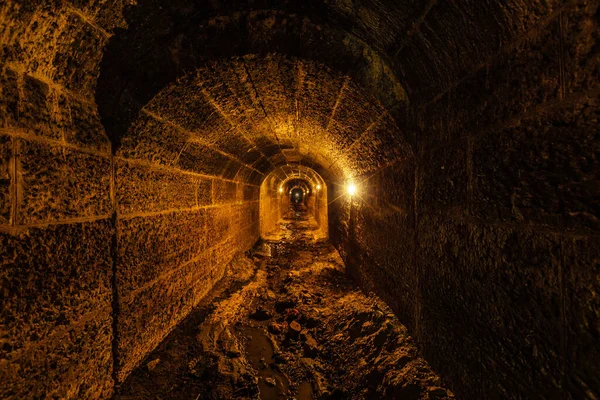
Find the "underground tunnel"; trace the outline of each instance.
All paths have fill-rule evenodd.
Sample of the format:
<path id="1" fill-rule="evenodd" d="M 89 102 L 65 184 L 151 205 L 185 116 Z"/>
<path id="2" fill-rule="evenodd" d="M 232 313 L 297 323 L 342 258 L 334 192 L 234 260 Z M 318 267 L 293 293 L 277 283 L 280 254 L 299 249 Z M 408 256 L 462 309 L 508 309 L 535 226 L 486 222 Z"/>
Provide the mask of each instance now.
<path id="1" fill-rule="evenodd" d="M 0 3 L 0 280 L 0 399 L 445 399 L 600 399 L 600 130 L 598 120 L 600 60 L 599 0 L 420 1 L 414 0 L 8 0 Z"/>

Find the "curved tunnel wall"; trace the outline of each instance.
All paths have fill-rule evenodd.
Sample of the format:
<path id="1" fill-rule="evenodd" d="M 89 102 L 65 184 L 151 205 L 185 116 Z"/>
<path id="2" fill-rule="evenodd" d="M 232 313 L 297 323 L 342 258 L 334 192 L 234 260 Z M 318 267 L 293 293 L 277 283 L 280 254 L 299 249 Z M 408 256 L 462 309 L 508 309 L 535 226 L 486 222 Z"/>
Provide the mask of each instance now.
<path id="1" fill-rule="evenodd" d="M 358 282 L 381 295 L 408 326 L 430 362 L 451 381 L 458 394 L 468 398 L 495 397 L 598 396 L 598 268 L 598 2 L 582 0 L 563 2 L 514 1 L 467 4 L 410 1 L 318 2 L 201 3 L 115 0 L 106 2 L 6 2 L 0 6 L 2 54 L 0 69 L 0 216 L 3 306 L 0 339 L 0 395 L 20 398 L 47 395 L 68 398 L 104 398 L 153 345 L 188 311 L 211 283 L 233 251 L 245 249 L 258 235 L 258 187 L 268 172 L 286 161 L 285 146 L 298 148 L 303 162 L 323 176 L 330 193 L 329 233 Z M 355 178 L 360 196 L 345 198 L 343 182 Z M 198 88 L 198 69 L 216 84 Z M 162 306 L 170 310 L 168 321 L 150 315 Z M 141 250 L 150 248 L 160 261 L 155 267 Z M 277 139 L 298 132 L 303 136 L 279 144 Z M 246 233 L 237 235 L 230 227 L 247 226 Z M 165 244 L 149 232 L 174 238 Z M 136 332 L 139 322 L 148 323 L 148 332 Z M 186 238 L 175 236 L 181 229 L 191 229 Z M 189 110 L 206 110 L 189 119 Z"/>

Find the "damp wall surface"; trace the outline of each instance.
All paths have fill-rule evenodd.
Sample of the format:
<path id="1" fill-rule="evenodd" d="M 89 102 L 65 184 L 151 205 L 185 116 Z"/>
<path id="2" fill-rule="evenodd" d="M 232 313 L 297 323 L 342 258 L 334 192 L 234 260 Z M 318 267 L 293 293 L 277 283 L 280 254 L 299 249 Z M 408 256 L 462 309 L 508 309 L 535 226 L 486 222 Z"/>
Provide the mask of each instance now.
<path id="1" fill-rule="evenodd" d="M 315 189 L 310 196 L 309 200 L 310 206 L 309 211 L 312 211 L 313 216 L 319 228 L 326 238 L 328 235 L 329 221 L 328 212 L 328 188 L 324 185 L 322 185 L 321 189 Z"/>
<path id="2" fill-rule="evenodd" d="M 5 67 L 3 91 L 5 101 L 14 101 L 14 114 L 4 120 L 0 136 L 2 147 L 2 208 L 1 225 L 3 306 L 0 355 L 1 397 L 29 398 L 46 396 L 62 398 L 106 398 L 114 388 L 113 373 L 119 383 L 193 307 L 222 275 L 226 266 L 235 253 L 250 248 L 258 238 L 258 186 L 225 179 L 176 166 L 167 168 L 124 148 L 114 157 L 93 105 L 71 95 L 68 91 Z M 76 112 L 77 119 L 61 119 L 67 107 L 79 107 L 89 113 Z M 143 132 L 147 139 L 165 133 L 158 128 Z M 63 99 L 60 107 L 53 102 L 62 95 Z"/>
<path id="3" fill-rule="evenodd" d="M 112 280 L 113 270 L 112 243 L 114 231 L 111 189 L 112 161 L 109 142 L 103 135 L 103 130 L 92 101 L 70 89 L 74 82 L 55 83 L 24 73 L 15 66 L 1 68 L 0 144 L 3 162 L 0 166 L 0 211 L 1 285 L 2 301 L 0 336 L 0 398 L 69 397 L 101 398 L 110 395 L 112 388 Z"/>
<path id="4" fill-rule="evenodd" d="M 600 305 L 598 301 L 600 262 L 598 183 L 599 179 L 600 131 L 598 121 L 599 69 L 597 4 L 583 2 L 546 17 L 474 68 L 446 90 L 422 96 L 421 110 L 409 118 L 418 134 L 414 161 L 393 164 L 367 181 L 368 195 L 331 206 L 331 235 L 352 273 L 366 290 L 374 290 L 392 306 L 414 335 L 425 357 L 448 379 L 463 398 L 595 398 L 600 396 L 599 360 Z M 407 42 L 406 54 L 424 38 L 415 37 Z M 444 39 L 433 34 L 427 38 L 435 47 Z"/>
<path id="5" fill-rule="evenodd" d="M 226 267 L 236 253 L 250 249 L 259 237 L 258 187 L 240 182 L 221 179 L 178 168 L 169 168 L 136 159 L 116 158 L 116 190 L 119 210 L 116 225 L 116 270 L 117 350 L 118 379 L 121 383 L 129 373 L 191 310 L 223 275 Z"/>
<path id="6" fill-rule="evenodd" d="M 261 235 L 266 235 L 277 229 L 280 219 L 285 215 L 286 209 L 286 202 L 284 196 L 279 194 L 278 188 L 263 184 L 260 189 L 261 193 L 260 202 L 260 229 Z"/>
<path id="7" fill-rule="evenodd" d="M 148 146 L 146 154 L 124 144 L 119 152 L 114 152 L 97 112 L 94 93 L 102 47 L 109 37 L 105 29 L 114 28 L 114 16 L 95 4 L 83 10 L 69 7 L 7 4 L 6 11 L 16 19 L 3 22 L 3 38 L 17 38 L 4 48 L 0 69 L 0 264 L 0 291 L 3 300 L 0 322 L 0 398 L 70 398 L 87 399 L 110 398 L 117 384 L 135 367 L 211 288 L 235 253 L 250 248 L 258 238 L 258 185 L 219 177 L 209 168 L 182 158 L 180 164 L 164 167 L 152 155 L 160 148 Z M 165 128 L 155 124 L 142 132 L 149 141 L 164 136 Z"/>

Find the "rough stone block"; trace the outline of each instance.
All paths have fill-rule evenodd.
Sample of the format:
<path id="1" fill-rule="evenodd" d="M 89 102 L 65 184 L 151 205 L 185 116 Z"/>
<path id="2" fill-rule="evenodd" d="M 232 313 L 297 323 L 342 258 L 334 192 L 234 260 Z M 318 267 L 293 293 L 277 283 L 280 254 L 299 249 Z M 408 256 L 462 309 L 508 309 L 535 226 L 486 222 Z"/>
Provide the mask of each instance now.
<path id="1" fill-rule="evenodd" d="M 230 230 L 232 226 L 231 219 L 231 215 L 232 211 L 230 205 L 220 205 L 222 206 L 207 209 L 207 221 L 206 225 L 207 231 L 207 239 L 208 243 L 214 244 L 219 242 L 230 235 Z"/>
<path id="2" fill-rule="evenodd" d="M 21 98 L 18 117 L 20 127 L 36 135 L 43 136 L 58 140 L 62 139 L 62 132 L 53 123 L 53 109 L 52 104 L 55 93 L 49 88 L 48 84 L 28 75 L 24 75 L 21 91 Z"/>
<path id="3" fill-rule="evenodd" d="M 252 77 L 252 81 L 257 91 L 261 96 L 261 102 L 265 108 L 267 115 L 272 116 L 283 114 L 290 115 L 295 115 L 296 111 L 296 107 L 294 101 L 298 85 L 297 79 L 298 75 L 297 65 L 295 61 L 273 55 L 266 56 L 265 60 L 249 55 L 244 58 L 244 64 L 249 70 Z"/>
<path id="4" fill-rule="evenodd" d="M 118 250 L 117 281 L 119 293 L 124 296 L 169 272 L 176 269 L 196 257 L 213 244 L 210 240 L 209 235 L 208 219 L 209 211 L 201 209 L 196 211 L 182 212 L 173 212 L 146 217 L 140 217 L 128 219 L 119 219 L 117 225 L 117 246 Z M 224 232 L 218 231 L 214 235 L 220 237 Z"/>
<path id="5" fill-rule="evenodd" d="M 110 281 L 112 266 L 110 251 L 112 228 L 109 220 L 101 220 L 94 222 L 80 224 L 58 225 L 41 229 L 31 229 L 16 236 L 5 234 L 1 235 L 2 260 L 3 268 L 0 273 L 1 291 L 3 295 L 2 320 L 7 324 L 3 328 L 2 341 L 6 340 L 5 344 L 0 350 L 0 355 L 5 356 L 46 338 L 61 327 L 81 322 L 85 315 L 110 306 L 112 293 Z"/>
<path id="6" fill-rule="evenodd" d="M 265 157 L 261 157 L 252 164 L 252 166 L 255 170 L 259 171 L 264 174 L 272 168 L 271 161 L 270 163 L 269 158 Z"/>
<path id="7" fill-rule="evenodd" d="M 465 386 L 466 395 L 499 398 L 518 395 L 525 398 L 542 394 L 550 396 L 561 391 L 560 383 L 562 375 L 561 340 L 564 324 L 561 297 L 561 262 L 560 239 L 555 234 L 538 234 L 510 228 L 475 226 L 446 220 L 441 217 L 423 216 L 419 224 L 419 252 L 421 315 L 418 331 L 426 356 L 443 374 Z M 494 382 L 483 377 L 494 376 Z"/>
<path id="8" fill-rule="evenodd" d="M 137 119 L 132 125 L 128 133 L 122 140 L 121 146 L 117 155 L 126 158 L 151 162 L 157 164 L 168 166 L 176 165 L 182 152 L 189 146 L 197 146 L 188 142 L 190 136 L 169 124 L 160 121 L 142 112 Z"/>
<path id="9" fill-rule="evenodd" d="M 193 77 L 186 78 L 189 85 L 181 84 L 172 86 L 159 93 L 146 107 L 150 111 L 159 115 L 165 118 L 188 131 L 194 133 L 198 138 L 210 143 L 215 143 L 217 139 L 231 129 L 231 125 L 223 118 L 209 101 L 203 91 L 205 85 L 200 82 Z M 199 71 L 200 80 L 206 76 L 200 71 Z"/>
<path id="10" fill-rule="evenodd" d="M 19 112 L 19 85 L 18 81 L 19 77 L 17 73 L 7 68 L 2 68 L 0 71 L 0 127 L 7 127 L 16 126 Z"/>
<path id="11" fill-rule="evenodd" d="M 353 219 L 349 226 L 347 247 L 346 252 L 349 256 L 347 266 L 366 292 L 373 291 L 379 294 L 397 314 L 402 322 L 410 328 L 415 328 L 415 313 L 417 302 L 417 274 L 415 261 L 414 238 L 414 218 L 412 214 L 389 207 L 373 208 L 357 203 L 357 210 L 352 212 Z"/>
<path id="12" fill-rule="evenodd" d="M 109 33 L 116 27 L 126 28 L 127 24 L 122 14 L 124 9 L 128 2 L 124 0 L 70 0 L 70 2 L 91 20 L 94 20 L 96 24 Z"/>
<path id="13" fill-rule="evenodd" d="M 214 70 L 216 80 L 219 82 L 216 86 L 211 85 L 207 85 L 205 90 L 209 97 L 217 104 L 219 108 L 236 127 L 251 131 L 256 125 L 268 120 L 261 106 L 260 100 L 252 84 L 253 78 L 248 73 L 243 61 L 238 61 L 234 60 L 228 63 L 224 63 Z"/>
<path id="14" fill-rule="evenodd" d="M 331 70 L 321 69 L 313 63 L 301 62 L 299 68 L 299 79 L 301 83 L 299 88 L 298 99 L 298 112 L 301 119 L 314 120 L 315 127 L 320 125 L 323 129 L 327 127 L 333 111 L 345 81 L 344 76 Z"/>
<path id="15" fill-rule="evenodd" d="M 404 161 L 400 161 L 380 170 L 377 174 L 371 177 L 362 184 L 359 184 L 358 190 L 363 193 L 361 201 L 365 201 L 372 202 L 372 206 L 384 215 L 397 213 L 403 215 L 410 215 L 414 213 L 415 163 L 414 159 L 408 159 Z"/>
<path id="16" fill-rule="evenodd" d="M 209 249 L 198 258 L 191 262 L 187 267 L 188 274 L 186 278 L 187 285 L 193 290 L 193 304 L 196 305 L 212 288 L 217 281 L 222 278 L 224 273 L 226 264 L 221 262 L 217 263 L 218 260 L 223 261 L 217 257 L 220 248 L 214 247 Z M 232 253 L 230 257 L 234 257 Z"/>
<path id="17" fill-rule="evenodd" d="M 102 309 L 75 325 L 58 327 L 54 334 L 42 338 L 28 347 L 13 354 L 10 358 L 0 361 L 0 397 L 14 399 L 54 398 L 67 399 L 102 399 L 109 398 L 113 395 L 112 362 L 112 319 L 108 309 Z"/>
<path id="18" fill-rule="evenodd" d="M 93 93 L 97 77 L 99 73 L 99 66 L 102 59 L 104 46 L 108 39 L 95 27 L 89 24 L 78 15 L 68 14 L 63 21 L 63 25 L 59 28 L 59 33 L 54 38 L 54 57 L 51 61 L 53 72 L 51 76 L 53 80 L 73 91 L 84 93 Z"/>
<path id="19" fill-rule="evenodd" d="M 216 179 L 213 182 L 213 201 L 214 205 L 231 203 L 237 201 L 237 184 L 234 182 L 225 181 Z"/>
<path id="20" fill-rule="evenodd" d="M 119 368 L 117 375 L 120 382 L 124 380 L 128 373 L 139 364 L 147 354 L 157 346 L 162 340 L 191 310 L 193 303 L 193 289 L 189 285 L 187 279 L 187 267 L 179 267 L 144 289 L 133 293 L 120 299 L 119 309 L 118 340 Z"/>
<path id="21" fill-rule="evenodd" d="M 463 78 L 457 86 L 447 91 L 437 100 L 427 106 L 423 132 L 428 141 L 434 143 L 440 139 L 452 138 L 468 135 L 476 136 L 481 132 L 515 118 L 530 115 L 534 108 L 558 98 L 560 89 L 560 40 L 558 20 L 554 20 L 547 26 L 541 27 L 539 31 L 527 37 L 514 47 L 508 47 L 497 54 L 489 66 L 482 67 Z"/>
<path id="22" fill-rule="evenodd" d="M 437 3 L 427 15 L 427 29 L 421 29 L 404 42 L 403 48 L 394 55 L 394 60 L 402 63 L 401 79 L 413 100 L 430 100 L 483 63 L 498 50 L 502 44 L 508 44 L 534 27 L 551 14 L 553 10 L 562 4 L 558 1 L 534 2 L 516 7 L 509 7 L 494 3 L 471 4 L 468 9 L 455 3 Z M 485 24 L 486 30 L 480 29 L 481 24 Z M 513 75 L 514 80 L 520 79 Z"/>
<path id="23" fill-rule="evenodd" d="M 123 214 L 135 214 L 141 212 L 155 212 L 167 210 L 181 210 L 201 206 L 210 205 L 212 201 L 212 184 L 211 180 L 173 170 L 164 170 L 150 166 L 134 164 L 122 159 L 118 159 L 116 167 L 116 190 L 119 212 Z"/>
<path id="24" fill-rule="evenodd" d="M 96 106 L 74 98 L 65 98 L 64 104 L 59 104 L 59 108 L 68 108 L 68 117 L 65 124 L 64 131 L 64 137 L 67 142 L 86 148 L 94 149 L 109 154 L 111 149 L 111 145 L 102 125 Z"/>
<path id="25" fill-rule="evenodd" d="M 212 149 L 197 143 L 190 143 L 182 150 L 177 162 L 177 167 L 188 171 L 215 176 L 221 176 L 226 166 L 230 159 L 224 155 Z"/>
<path id="26" fill-rule="evenodd" d="M 348 159 L 352 160 L 352 169 L 358 175 L 364 175 L 383 167 L 397 160 L 399 161 L 408 158 L 412 151 L 403 140 L 397 126 L 391 117 L 387 116 L 381 119 L 373 126 L 354 145 L 348 152 Z"/>
<path id="27" fill-rule="evenodd" d="M 243 185 L 243 200 L 246 201 L 258 201 L 260 196 L 260 188 L 256 186 L 247 185 Z"/>
<path id="28" fill-rule="evenodd" d="M 598 90 L 600 79 L 600 49 L 599 42 L 600 38 L 598 34 L 600 30 L 598 14 L 599 5 L 592 1 L 580 1 L 565 13 L 563 19 L 565 67 L 566 88 L 568 92 L 572 93 Z"/>
<path id="29" fill-rule="evenodd" d="M 489 97 L 485 103 L 486 107 L 480 111 L 481 118 L 476 120 L 479 126 L 486 127 L 493 126 L 506 120 L 517 116 L 530 114 L 532 108 L 558 98 L 560 87 L 560 44 L 559 25 L 556 19 L 533 37 L 525 41 L 502 57 L 497 57 L 497 62 L 492 65 L 487 72 L 488 87 Z M 463 115 L 468 113 L 473 104 L 462 102 L 462 98 L 457 96 L 455 103 L 460 107 L 464 107 Z M 473 90 L 471 85 L 467 90 Z"/>
<path id="30" fill-rule="evenodd" d="M 239 162 L 234 159 L 230 159 L 225 166 L 221 176 L 225 179 L 235 180 L 236 177 L 238 173 L 241 169 L 246 168 Z"/>
<path id="31" fill-rule="evenodd" d="M 419 155 L 418 184 L 418 207 L 420 213 L 431 213 L 444 214 L 448 213 L 459 214 L 465 213 L 467 208 L 468 180 L 468 167 L 467 163 L 468 145 L 467 139 L 460 139 L 449 143 L 443 142 L 422 150 Z"/>
<path id="32" fill-rule="evenodd" d="M 250 168 L 243 165 L 242 165 L 233 178 L 229 178 L 231 179 L 242 182 L 246 182 L 251 183 L 252 179 L 253 179 L 255 174 L 257 173 L 256 170 Z M 264 179 L 264 175 L 260 175 L 262 179 L 263 177 Z"/>
<path id="33" fill-rule="evenodd" d="M 89 217 L 106 215 L 110 213 L 110 161 L 107 157 L 92 155 L 59 146 L 54 146 L 42 143 L 19 140 L 20 177 L 19 186 L 21 200 L 18 211 L 18 223 L 36 223 L 61 220 L 71 218 Z"/>
<path id="34" fill-rule="evenodd" d="M 488 128 L 493 124 L 501 123 L 503 121 L 485 119 L 489 113 L 490 104 L 497 105 L 498 99 L 493 96 L 494 90 L 501 91 L 509 78 L 504 78 L 490 82 L 488 69 L 480 68 L 460 81 L 458 85 L 445 93 L 437 99 L 426 106 L 421 118 L 422 127 L 419 131 L 419 146 L 434 146 L 441 141 L 451 141 L 463 137 L 475 135 L 482 129 Z M 519 86 L 515 86 L 515 90 L 521 89 Z"/>
<path id="35" fill-rule="evenodd" d="M 254 144 L 245 137 L 246 133 L 244 131 L 237 129 L 234 129 L 222 134 L 216 139 L 215 144 L 220 150 L 240 160 L 245 163 L 251 163 L 260 157 L 260 153 L 255 148 Z"/>
<path id="36" fill-rule="evenodd" d="M 106 38 L 102 36 L 98 30 L 67 9 L 59 2 L 42 2 L 35 0 L 27 3 L 13 2 L 6 5 L 6 30 L 4 34 L 6 42 L 6 61 L 23 65 L 25 72 L 45 76 L 71 90 L 84 92 L 87 96 L 92 93 L 98 72 L 98 68 Z"/>
<path id="37" fill-rule="evenodd" d="M 343 141 L 339 146 L 345 148 L 366 131 L 381 115 L 385 110 L 378 100 L 374 98 L 371 94 L 362 89 L 355 82 L 349 82 L 345 88 L 340 99 L 339 104 L 335 112 L 334 117 L 336 124 L 350 134 L 348 138 L 341 136 L 339 139 Z"/>

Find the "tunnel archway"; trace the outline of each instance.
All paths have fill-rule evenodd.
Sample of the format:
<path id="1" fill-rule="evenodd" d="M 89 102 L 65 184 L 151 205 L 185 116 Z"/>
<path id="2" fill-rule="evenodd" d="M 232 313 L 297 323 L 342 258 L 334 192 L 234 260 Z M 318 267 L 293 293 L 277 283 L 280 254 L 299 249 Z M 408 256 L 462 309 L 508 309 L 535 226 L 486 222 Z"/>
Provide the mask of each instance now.
<path id="1" fill-rule="evenodd" d="M 314 169 L 298 164 L 288 164 L 275 169 L 266 177 L 261 185 L 260 194 L 260 233 L 262 238 L 272 238 L 274 232 L 278 231 L 283 218 L 288 212 L 293 203 L 292 192 L 295 187 L 302 190 L 305 203 L 309 215 L 315 220 L 318 230 L 314 234 L 315 238 L 322 239 L 328 238 L 329 227 L 328 208 L 328 190 L 326 181 Z"/>

